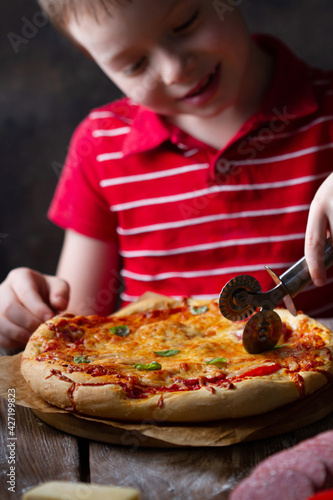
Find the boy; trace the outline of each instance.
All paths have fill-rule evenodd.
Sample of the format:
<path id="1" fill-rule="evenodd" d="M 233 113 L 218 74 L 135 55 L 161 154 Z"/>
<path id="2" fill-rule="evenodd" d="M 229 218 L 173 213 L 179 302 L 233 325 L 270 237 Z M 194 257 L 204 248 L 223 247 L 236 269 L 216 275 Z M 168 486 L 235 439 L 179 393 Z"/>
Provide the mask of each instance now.
<path id="1" fill-rule="evenodd" d="M 323 265 L 323 246 L 333 218 L 331 165 L 333 100 L 331 76 L 308 68 L 277 41 L 269 37 L 251 38 L 240 12 L 234 7 L 225 8 L 224 2 L 201 0 L 135 0 L 116 1 L 40 0 L 41 4 L 58 28 L 65 32 L 81 49 L 88 53 L 128 98 L 95 110 L 81 124 L 74 135 L 64 171 L 49 213 L 51 219 L 67 230 L 56 278 L 44 276 L 25 268 L 12 271 L 0 288 L 0 342 L 5 346 L 16 346 L 25 343 L 31 331 L 56 311 L 67 309 L 78 314 L 111 313 L 120 287 L 119 268 L 124 282 L 123 302 L 133 301 L 148 289 L 176 297 L 190 295 L 199 298 L 217 297 L 223 284 L 237 274 L 253 274 L 265 289 L 273 287 L 264 269 L 267 264 L 280 274 L 304 254 L 304 246 L 314 284 L 325 285 L 326 275 Z M 296 306 L 313 315 L 332 314 L 332 282 L 320 290 L 307 290 L 296 301 Z"/>

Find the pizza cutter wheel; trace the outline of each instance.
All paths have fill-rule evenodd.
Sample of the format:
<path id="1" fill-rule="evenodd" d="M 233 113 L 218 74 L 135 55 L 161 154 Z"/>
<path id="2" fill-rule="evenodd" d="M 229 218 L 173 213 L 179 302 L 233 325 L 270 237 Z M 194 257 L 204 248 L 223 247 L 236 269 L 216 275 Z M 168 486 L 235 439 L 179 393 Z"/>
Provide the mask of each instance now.
<path id="1" fill-rule="evenodd" d="M 242 340 L 243 340 L 243 345 L 246 351 L 251 354 L 254 354 L 270 350 L 278 343 L 282 330 L 282 322 L 279 315 L 273 311 L 263 309 L 251 317 L 244 328 Z"/>
<path id="2" fill-rule="evenodd" d="M 232 321 L 238 321 L 243 320 L 250 316 L 255 311 L 255 307 L 248 302 L 248 294 L 256 294 L 261 292 L 261 288 L 259 283 L 256 279 L 249 275 L 241 275 L 234 278 L 227 283 L 222 290 L 219 300 L 219 307 L 223 316 Z"/>
<path id="3" fill-rule="evenodd" d="M 243 332 L 243 344 L 245 349 L 252 354 L 263 352 L 273 348 L 279 340 L 282 330 L 282 324 L 278 315 L 272 310 L 283 300 L 290 313 L 296 316 L 297 312 L 292 299 L 312 282 L 305 256 L 279 277 L 276 273 L 266 266 L 265 267 L 275 283 L 276 287 L 267 292 L 262 293 L 260 285 L 251 275 L 241 275 L 230 280 L 222 289 L 219 300 L 219 305 L 222 315 L 233 322 L 245 319 L 256 311 L 259 311 L 250 318 Z M 333 265 L 333 250 L 329 237 L 325 243 L 324 263 L 326 270 Z"/>

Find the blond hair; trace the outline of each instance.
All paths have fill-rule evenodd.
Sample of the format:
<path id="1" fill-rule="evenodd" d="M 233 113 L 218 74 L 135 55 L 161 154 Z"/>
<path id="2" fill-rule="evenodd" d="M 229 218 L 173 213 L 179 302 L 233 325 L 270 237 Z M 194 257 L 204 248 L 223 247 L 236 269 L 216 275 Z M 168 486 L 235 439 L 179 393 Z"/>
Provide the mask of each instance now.
<path id="1" fill-rule="evenodd" d="M 100 13 L 104 11 L 107 15 L 111 15 L 110 5 L 124 5 L 132 0 L 37 0 L 40 6 L 52 23 L 56 27 L 61 31 L 66 32 L 66 28 L 69 17 L 73 15 L 78 22 L 80 14 L 87 13 L 93 17 L 98 21 Z"/>

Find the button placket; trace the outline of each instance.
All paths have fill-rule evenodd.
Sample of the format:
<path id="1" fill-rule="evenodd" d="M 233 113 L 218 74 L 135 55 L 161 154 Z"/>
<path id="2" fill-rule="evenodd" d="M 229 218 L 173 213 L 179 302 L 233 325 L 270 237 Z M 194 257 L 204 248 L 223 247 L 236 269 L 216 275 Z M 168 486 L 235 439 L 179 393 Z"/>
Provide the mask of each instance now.
<path id="1" fill-rule="evenodd" d="M 230 178 L 231 173 L 233 164 L 229 159 L 224 156 L 221 155 L 214 159 L 213 171 L 214 173 L 214 182 L 218 184 L 223 184 L 228 182 Z"/>

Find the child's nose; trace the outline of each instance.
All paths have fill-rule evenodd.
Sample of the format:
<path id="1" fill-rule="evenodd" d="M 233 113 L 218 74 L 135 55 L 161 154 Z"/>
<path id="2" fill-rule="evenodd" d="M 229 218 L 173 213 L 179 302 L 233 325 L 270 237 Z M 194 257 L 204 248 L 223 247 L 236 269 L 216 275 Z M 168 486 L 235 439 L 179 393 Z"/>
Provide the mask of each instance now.
<path id="1" fill-rule="evenodd" d="M 195 57 L 190 54 L 178 55 L 180 54 L 166 54 L 161 61 L 160 66 L 160 71 L 162 80 L 165 84 L 169 86 L 178 83 L 184 83 L 191 77 L 191 73 L 195 65 Z"/>

